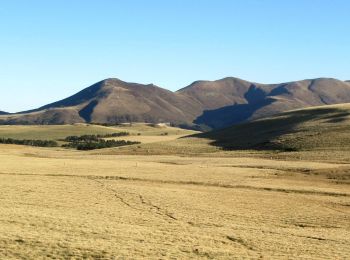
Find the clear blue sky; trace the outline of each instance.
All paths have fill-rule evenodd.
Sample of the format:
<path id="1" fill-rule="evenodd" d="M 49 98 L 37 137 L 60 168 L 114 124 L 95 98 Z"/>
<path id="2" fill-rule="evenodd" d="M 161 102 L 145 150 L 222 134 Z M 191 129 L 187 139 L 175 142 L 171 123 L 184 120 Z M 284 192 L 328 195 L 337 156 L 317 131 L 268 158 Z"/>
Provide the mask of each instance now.
<path id="1" fill-rule="evenodd" d="M 214 80 L 228 76 L 232 76 L 263 83 L 274 83 L 308 78 L 325 77 L 332 77 L 344 80 L 350 79 L 350 1 L 345 0 L 185 0 L 8 0 L 0 0 L 0 110 L 13 112 L 34 108 L 68 96 L 104 78 L 115 77 L 128 81 L 143 83 L 152 83 L 171 90 L 176 90 L 200 79 Z"/>

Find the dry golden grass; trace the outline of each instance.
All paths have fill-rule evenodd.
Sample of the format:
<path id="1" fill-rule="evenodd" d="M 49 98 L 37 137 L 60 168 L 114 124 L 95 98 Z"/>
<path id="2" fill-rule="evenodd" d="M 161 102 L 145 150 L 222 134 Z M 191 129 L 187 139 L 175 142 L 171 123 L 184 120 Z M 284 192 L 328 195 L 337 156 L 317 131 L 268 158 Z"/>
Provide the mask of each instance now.
<path id="1" fill-rule="evenodd" d="M 349 167 L 346 160 L 322 162 L 306 153 L 283 153 L 279 154 L 249 151 L 239 152 L 226 152 L 209 145 L 210 140 L 190 138 L 172 140 L 184 134 L 175 129 L 168 129 L 168 136 L 161 135 L 163 130 L 134 125 L 135 134 L 145 128 L 141 136 L 134 135 L 128 138 L 139 138 L 144 144 L 127 147 L 85 152 L 56 148 L 39 148 L 9 145 L 0 145 L 0 259 L 40 259 L 45 258 L 68 259 L 238 259 L 246 258 L 285 259 L 346 259 L 350 257 L 350 194 L 348 178 Z"/>

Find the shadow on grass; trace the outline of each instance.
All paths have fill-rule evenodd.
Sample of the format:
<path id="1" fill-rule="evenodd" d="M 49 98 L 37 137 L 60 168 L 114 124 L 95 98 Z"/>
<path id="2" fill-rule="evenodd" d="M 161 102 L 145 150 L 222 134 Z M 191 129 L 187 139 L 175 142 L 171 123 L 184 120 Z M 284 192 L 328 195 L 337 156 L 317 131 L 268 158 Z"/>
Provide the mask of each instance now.
<path id="1" fill-rule="evenodd" d="M 217 146 L 225 150 L 268 150 L 291 151 L 297 151 L 302 149 L 299 143 L 293 142 L 293 138 L 288 141 L 283 140 L 282 136 L 289 134 L 299 133 L 304 131 L 308 134 L 317 134 L 323 131 L 323 124 L 327 123 L 332 125 L 328 127 L 337 127 L 337 124 L 346 121 L 350 113 L 340 109 L 334 108 L 317 108 L 319 109 L 302 110 L 283 113 L 271 118 L 254 121 L 237 125 L 227 128 L 206 133 L 195 135 L 198 138 L 204 138 L 212 140 L 211 145 Z M 306 122 L 314 124 L 313 130 L 304 129 L 302 130 L 298 127 Z M 316 138 L 322 139 L 323 135 L 321 134 Z M 305 133 L 303 137 L 307 138 Z"/>

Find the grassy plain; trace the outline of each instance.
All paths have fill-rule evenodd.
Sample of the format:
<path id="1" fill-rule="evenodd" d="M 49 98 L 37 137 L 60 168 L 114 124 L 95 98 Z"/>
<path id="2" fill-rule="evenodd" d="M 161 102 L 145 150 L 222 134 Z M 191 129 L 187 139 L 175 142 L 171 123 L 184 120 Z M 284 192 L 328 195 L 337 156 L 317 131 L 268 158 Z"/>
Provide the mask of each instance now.
<path id="1" fill-rule="evenodd" d="M 0 144 L 0 259 L 40 259 L 44 258 L 71 259 L 228 259 L 256 258 L 271 259 L 292 258 L 297 259 L 348 259 L 350 255 L 350 225 L 349 152 L 331 158 L 327 150 L 314 152 L 310 150 L 290 152 L 258 151 L 254 150 L 226 151 L 217 146 L 210 145 L 213 139 L 200 137 L 180 138 L 195 132 L 166 127 L 154 127 L 138 124 L 116 128 L 93 126 L 52 126 L 38 127 L 22 126 L 0 127 L 0 136 L 19 135 L 28 138 L 58 139 L 68 135 L 111 133 L 118 130 L 133 133 L 129 138 L 143 143 L 132 146 L 84 152 L 60 148 L 42 148 Z"/>
<path id="2" fill-rule="evenodd" d="M 80 136 L 78 135 L 101 134 L 109 134 L 119 132 L 128 132 L 132 135 L 152 136 L 183 135 L 193 134 L 197 132 L 166 126 L 155 126 L 137 123 L 131 125 L 127 124 L 110 127 L 98 125 L 83 124 L 65 125 L 0 125 L 0 137 L 6 138 L 23 139 L 52 140 L 59 140 L 71 135 Z"/>

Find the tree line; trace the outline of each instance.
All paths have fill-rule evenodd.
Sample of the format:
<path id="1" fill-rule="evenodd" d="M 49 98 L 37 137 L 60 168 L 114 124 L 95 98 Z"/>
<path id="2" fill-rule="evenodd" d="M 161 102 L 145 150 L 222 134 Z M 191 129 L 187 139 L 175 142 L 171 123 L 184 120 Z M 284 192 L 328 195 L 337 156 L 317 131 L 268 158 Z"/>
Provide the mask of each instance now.
<path id="1" fill-rule="evenodd" d="M 99 139 L 96 141 L 85 141 L 87 140 L 81 141 L 70 142 L 61 146 L 63 147 L 74 148 L 78 150 L 89 150 L 107 148 L 123 146 L 128 145 L 139 144 L 140 142 L 129 141 L 121 140 L 107 140 Z"/>
<path id="2" fill-rule="evenodd" d="M 139 144 L 140 142 L 129 141 L 121 140 L 105 140 L 102 138 L 118 137 L 123 136 L 127 136 L 130 134 L 127 132 L 120 132 L 116 133 L 99 135 L 91 135 L 73 136 L 69 136 L 62 140 L 68 143 L 62 145 L 62 147 L 74 148 L 78 150 L 89 150 L 116 147 L 128 145 Z"/>
<path id="3" fill-rule="evenodd" d="M 10 144 L 25 145 L 41 147 L 57 147 L 58 145 L 59 144 L 55 141 L 49 140 L 26 140 L 28 139 L 21 140 L 10 138 L 0 138 L 0 143 L 3 144 Z"/>
<path id="4" fill-rule="evenodd" d="M 95 135 L 91 135 L 73 136 L 68 136 L 64 139 L 61 141 L 70 142 L 80 142 L 97 141 L 100 139 L 104 138 L 119 137 L 123 136 L 127 136 L 130 134 L 127 132 L 120 132 L 116 133 L 106 134 L 100 135 L 102 134 Z"/>
<path id="5" fill-rule="evenodd" d="M 105 140 L 102 138 L 118 137 L 123 136 L 127 136 L 130 134 L 127 132 L 120 132 L 118 133 L 93 135 L 71 136 L 67 137 L 60 141 L 68 142 L 65 144 L 61 145 L 61 147 L 73 148 L 79 150 L 89 150 L 107 148 L 123 146 L 128 145 L 139 144 L 140 142 L 120 140 Z M 10 138 L 0 138 L 0 144 L 12 144 L 33 146 L 42 147 L 57 147 L 59 146 L 57 142 L 52 140 L 30 140 L 26 139 L 22 140 Z"/>

